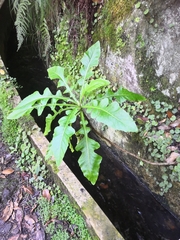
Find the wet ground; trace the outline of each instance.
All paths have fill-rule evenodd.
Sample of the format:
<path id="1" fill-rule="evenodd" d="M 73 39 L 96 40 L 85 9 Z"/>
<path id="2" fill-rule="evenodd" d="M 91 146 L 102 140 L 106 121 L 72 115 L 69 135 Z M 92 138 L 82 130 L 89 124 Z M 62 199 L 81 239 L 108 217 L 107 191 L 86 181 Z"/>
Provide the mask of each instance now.
<path id="1" fill-rule="evenodd" d="M 30 176 L 26 173 L 20 173 L 16 168 L 15 161 L 19 156 L 16 154 L 11 154 L 8 147 L 4 142 L 2 138 L 2 134 L 0 131 L 0 240 L 45 240 L 45 233 L 40 221 L 35 210 L 37 206 L 36 203 L 36 199 L 39 194 L 38 190 L 34 190 L 28 181 Z M 1 127 L 1 119 L 0 121 L 0 129 Z"/>

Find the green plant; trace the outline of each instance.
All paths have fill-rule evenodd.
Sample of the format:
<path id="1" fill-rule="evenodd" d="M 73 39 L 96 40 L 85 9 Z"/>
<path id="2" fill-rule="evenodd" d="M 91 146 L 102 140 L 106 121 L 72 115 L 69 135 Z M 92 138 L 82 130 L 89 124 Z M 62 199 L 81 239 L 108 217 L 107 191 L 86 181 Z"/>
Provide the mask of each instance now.
<path id="1" fill-rule="evenodd" d="M 0 87 L 1 91 L 0 98 L 0 108 L 2 112 L 2 134 L 4 139 L 9 145 L 13 145 L 18 134 L 16 130 L 18 127 L 17 121 L 13 120 L 14 121 L 9 121 L 8 122 L 7 117 L 12 110 L 13 108 L 13 104 L 10 104 L 10 99 L 13 95 L 14 94 L 13 87 L 13 83 L 15 84 L 14 78 L 7 81 L 6 79 L 0 77 Z"/>
<path id="2" fill-rule="evenodd" d="M 72 229 L 72 239 L 85 239 L 90 240 L 92 239 L 88 231 L 84 221 L 83 217 L 77 214 L 75 208 L 71 205 L 67 196 L 61 193 L 57 194 L 57 190 L 54 190 L 54 193 L 56 193 L 54 197 L 54 201 L 53 202 L 47 201 L 47 199 L 40 197 L 38 200 L 38 212 L 39 212 L 44 225 L 46 226 L 46 233 L 50 234 L 51 235 L 51 239 L 59 240 L 60 239 L 64 240 L 69 239 L 70 232 L 68 235 L 67 229 L 68 227 L 68 230 Z M 53 221 L 51 223 L 51 220 L 55 220 Z"/>
<path id="3" fill-rule="evenodd" d="M 144 11 L 144 15 L 147 15 L 149 13 L 149 9 L 147 9 Z"/>
<path id="4" fill-rule="evenodd" d="M 126 100 L 133 101 L 137 101 L 146 99 L 142 96 L 131 92 L 123 88 L 119 88 L 118 92 L 114 92 L 109 88 L 110 82 L 104 79 L 91 79 L 93 75 L 92 69 L 98 66 L 100 54 L 100 43 L 97 42 L 87 50 L 81 60 L 82 66 L 80 70 L 80 77 L 77 81 L 71 82 L 64 75 L 64 68 L 57 66 L 52 67 L 48 69 L 48 72 L 50 79 L 59 79 L 57 87 L 61 87 L 54 96 L 47 87 L 42 95 L 37 91 L 25 98 L 13 111 L 8 117 L 10 119 L 16 119 L 26 114 L 28 114 L 34 109 L 36 109 L 39 116 L 47 105 L 52 109 L 52 114 L 48 114 L 46 118 L 46 125 L 44 134 L 47 135 L 51 129 L 51 123 L 57 116 L 61 116 L 58 122 L 60 125 L 55 128 L 53 138 L 50 144 L 49 149 L 48 156 L 54 156 L 57 164 L 59 166 L 64 156 L 70 142 L 73 135 L 77 137 L 76 151 L 81 151 L 81 155 L 78 161 L 80 167 L 85 177 L 93 184 L 96 182 L 102 157 L 98 155 L 95 151 L 100 147 L 99 143 L 89 137 L 90 128 L 88 125 L 87 116 L 89 116 L 97 121 L 102 123 L 115 129 L 127 132 L 137 132 L 138 130 L 134 121 L 126 111 L 121 108 L 118 102 L 122 103 Z M 80 118 L 80 129 L 74 129 L 73 125 L 78 118 Z"/>
<path id="5" fill-rule="evenodd" d="M 139 3 L 135 4 L 135 8 L 137 9 L 141 7 L 141 2 L 137 2 Z"/>
<path id="6" fill-rule="evenodd" d="M 50 36 L 47 24 L 47 18 L 52 10 L 50 7 L 51 3 L 51 0 L 40 0 L 36 1 L 30 0 L 10 0 L 12 8 L 16 16 L 15 23 L 16 30 L 17 34 L 18 46 L 18 51 L 26 38 L 30 38 L 33 41 L 37 41 L 39 48 L 39 52 L 40 56 L 45 57 L 51 45 L 50 38 Z"/>

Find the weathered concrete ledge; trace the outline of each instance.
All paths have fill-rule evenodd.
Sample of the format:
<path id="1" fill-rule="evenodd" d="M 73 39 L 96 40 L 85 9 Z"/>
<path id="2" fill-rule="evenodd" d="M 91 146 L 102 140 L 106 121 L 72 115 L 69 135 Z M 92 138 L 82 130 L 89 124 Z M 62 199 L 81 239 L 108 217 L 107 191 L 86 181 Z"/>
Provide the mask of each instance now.
<path id="1" fill-rule="evenodd" d="M 83 216 L 87 224 L 87 226 L 94 240 L 96 239 L 105 240 L 123 240 L 123 238 L 116 229 L 101 209 L 90 195 L 75 176 L 64 162 L 62 162 L 57 173 L 53 172 L 53 168 L 51 165 L 47 165 L 52 174 L 52 176 L 56 184 L 57 184 L 61 187 L 62 191 L 68 195 L 74 206 L 78 209 L 79 213 Z M 32 132 L 30 136 L 30 140 L 37 150 L 44 160 L 45 158 L 49 143 L 32 118 Z M 0 56 L 0 77 L 5 78 L 6 70 Z M 15 99 L 15 104 L 17 104 L 17 99 L 21 100 L 16 90 L 17 96 L 12 97 Z"/>
<path id="2" fill-rule="evenodd" d="M 85 219 L 88 227 L 91 233 L 95 237 L 97 237 L 102 240 L 119 240 L 123 239 L 122 237 L 97 204 L 75 176 L 64 162 L 62 162 L 59 169 L 59 173 L 53 173 L 51 165 L 48 166 L 52 173 L 55 181 L 58 185 L 60 185 L 64 192 L 68 195 L 78 208 Z M 33 143 L 43 157 L 45 157 L 49 142 L 43 135 L 41 131 L 35 130 L 30 137 Z"/>

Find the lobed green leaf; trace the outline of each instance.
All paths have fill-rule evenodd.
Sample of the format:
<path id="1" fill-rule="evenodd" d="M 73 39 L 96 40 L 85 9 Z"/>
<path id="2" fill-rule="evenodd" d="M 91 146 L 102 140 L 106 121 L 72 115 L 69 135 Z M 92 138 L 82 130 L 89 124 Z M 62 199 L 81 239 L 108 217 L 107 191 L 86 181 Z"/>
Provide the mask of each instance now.
<path id="1" fill-rule="evenodd" d="M 78 110 L 76 109 L 75 109 L 68 112 L 70 114 L 67 116 L 65 116 L 59 120 L 59 122 L 60 126 L 57 126 L 54 131 L 53 138 L 51 142 L 49 147 L 49 151 L 48 155 L 52 154 L 55 158 L 57 166 L 59 166 L 63 159 L 68 147 L 70 140 L 70 139 L 75 132 L 74 127 L 73 129 L 70 125 L 76 120 L 76 114 Z"/>
<path id="2" fill-rule="evenodd" d="M 82 171 L 84 176 L 93 184 L 95 184 L 97 180 L 99 173 L 100 164 L 102 160 L 102 157 L 96 153 L 94 151 L 100 147 L 99 143 L 90 138 L 86 135 L 80 141 L 76 147 L 76 151 L 81 151 L 82 153 L 78 161 L 80 167 Z"/>
<path id="3" fill-rule="evenodd" d="M 100 42 L 98 41 L 90 47 L 84 54 L 83 58 L 81 60 L 82 66 L 80 70 L 80 73 L 83 78 L 82 82 L 82 86 L 84 86 L 84 81 L 88 79 L 93 75 L 92 68 L 98 66 L 99 62 L 100 54 Z"/>
<path id="4" fill-rule="evenodd" d="M 96 100 L 92 101 L 90 106 L 90 104 L 83 106 L 83 108 L 86 108 L 88 113 L 90 113 L 91 117 L 98 121 L 99 122 L 101 122 L 108 126 L 109 126 L 117 130 L 120 130 L 126 132 L 137 132 L 138 130 L 136 125 L 134 121 L 126 111 L 121 108 L 117 102 L 111 102 L 109 105 L 109 100 L 106 98 L 99 102 Z"/>
<path id="5" fill-rule="evenodd" d="M 81 151 L 82 154 L 81 155 L 78 161 L 78 163 L 82 171 L 84 176 L 93 184 L 95 184 L 97 180 L 99 172 L 100 164 L 103 158 L 96 153 L 94 151 L 100 147 L 99 143 L 92 139 L 88 137 L 88 132 L 89 134 L 90 129 L 87 125 L 88 123 L 89 122 L 85 121 L 83 113 L 81 111 L 81 126 L 82 126 L 78 133 L 79 134 L 82 136 L 83 136 L 76 146 L 76 151 Z"/>
<path id="6" fill-rule="evenodd" d="M 105 95 L 109 98 L 113 98 L 114 97 L 117 101 L 121 103 L 127 100 L 130 101 L 145 101 L 146 99 L 145 97 L 140 94 L 135 93 L 130 91 L 126 89 L 121 87 L 122 88 L 120 88 L 115 92 L 111 91 L 113 90 L 108 90 L 107 94 Z"/>
<path id="7" fill-rule="evenodd" d="M 101 88 L 109 85 L 111 83 L 107 80 L 103 79 L 98 78 L 100 79 L 91 80 L 90 83 L 89 83 L 85 85 L 83 90 L 82 92 L 82 96 L 88 97 L 89 96 L 92 94 L 94 94 L 94 91 L 96 91 Z"/>
<path id="8" fill-rule="evenodd" d="M 8 116 L 8 119 L 17 119 L 23 116 L 24 115 L 30 114 L 33 109 L 37 109 L 38 113 L 38 115 L 41 115 L 42 112 L 46 106 L 49 99 L 53 99 L 53 106 L 58 100 L 62 100 L 66 101 L 70 99 L 66 97 L 63 97 L 60 90 L 54 95 L 54 93 L 53 95 L 49 89 L 50 88 L 46 88 L 43 93 L 44 94 L 41 94 L 37 91 L 27 97 L 20 102 L 13 110 Z"/>

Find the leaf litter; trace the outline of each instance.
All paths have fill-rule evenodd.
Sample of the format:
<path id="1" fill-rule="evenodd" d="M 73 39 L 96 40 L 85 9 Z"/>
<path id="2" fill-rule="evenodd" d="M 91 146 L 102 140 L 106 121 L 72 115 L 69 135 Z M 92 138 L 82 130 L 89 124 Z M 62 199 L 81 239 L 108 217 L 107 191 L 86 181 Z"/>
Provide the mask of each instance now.
<path id="1" fill-rule="evenodd" d="M 28 239 L 37 240 L 43 240 L 47 239 L 45 236 L 45 230 L 37 216 L 35 210 L 37 206 L 36 202 L 37 190 L 34 190 L 28 182 L 28 174 L 21 174 L 16 170 L 15 161 L 16 155 L 12 156 L 9 152 L 7 147 L 2 141 L 2 137 L 0 132 L 0 159 L 1 157 L 0 166 L 0 177 L 2 185 L 4 189 L 1 197 L 3 202 L 0 202 L 0 239 L 7 240 L 30 240 Z M 10 189 L 13 182 L 17 182 L 17 186 L 12 189 Z"/>

